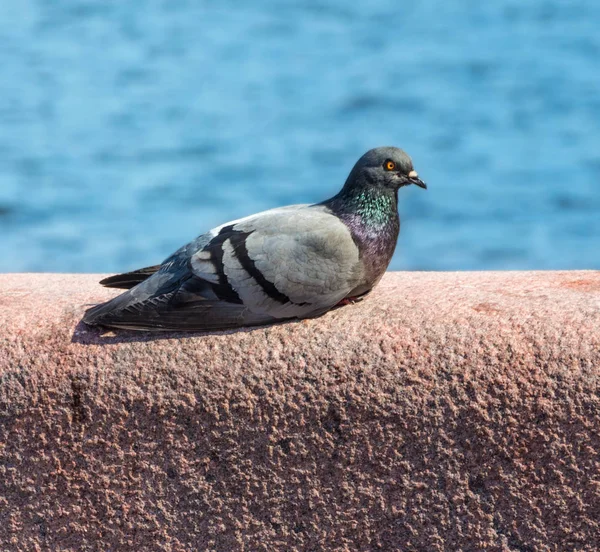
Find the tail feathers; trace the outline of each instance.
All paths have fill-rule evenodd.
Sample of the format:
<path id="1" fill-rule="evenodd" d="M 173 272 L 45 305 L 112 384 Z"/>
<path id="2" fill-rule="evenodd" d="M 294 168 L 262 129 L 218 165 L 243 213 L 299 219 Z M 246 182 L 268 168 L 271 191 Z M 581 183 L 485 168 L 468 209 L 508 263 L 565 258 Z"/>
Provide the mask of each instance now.
<path id="1" fill-rule="evenodd" d="M 123 288 L 126 282 L 132 282 L 137 278 L 143 278 L 137 285 L 132 284 L 131 288 L 105 303 L 90 308 L 84 315 L 83 322 L 89 325 L 138 330 L 148 330 L 199 331 L 229 329 L 244 326 L 263 325 L 279 321 L 270 315 L 253 313 L 241 303 L 233 303 L 219 299 L 215 293 L 211 284 L 189 273 L 184 265 L 163 265 L 163 270 L 157 272 L 153 266 L 126 274 L 110 277 L 100 283 L 108 282 L 112 288 L 117 281 Z"/>
<path id="2" fill-rule="evenodd" d="M 113 317 L 120 312 L 130 307 L 134 304 L 135 300 L 130 291 L 128 291 L 108 301 L 97 305 L 87 310 L 83 318 L 83 322 L 89 325 L 102 325 L 104 320 Z"/>
<path id="3" fill-rule="evenodd" d="M 280 320 L 264 315 L 258 315 L 247 312 L 236 312 L 234 316 L 229 313 L 225 314 L 212 307 L 206 306 L 202 308 L 192 308 L 161 313 L 154 317 L 149 317 L 147 313 L 122 312 L 117 316 L 106 316 L 95 323 L 85 322 L 91 325 L 97 325 L 113 328 L 146 331 L 210 331 L 232 329 L 241 327 L 272 324 Z M 239 305 L 235 308 L 239 311 Z"/>
<path id="4" fill-rule="evenodd" d="M 245 326 L 263 325 L 279 321 L 268 315 L 252 313 L 245 306 L 217 300 L 200 300 L 186 304 L 172 304 L 172 293 L 152 298 L 140 302 L 135 300 L 128 291 L 108 302 L 91 308 L 85 314 L 83 320 L 86 324 L 125 329 L 159 331 L 204 331 L 230 329 Z"/>
<path id="5" fill-rule="evenodd" d="M 151 276 L 161 268 L 161 265 L 154 265 L 156 266 L 147 267 L 126 273 L 111 276 L 100 281 L 100 284 L 106 287 L 124 289 L 130 289 L 144 281 Z"/>

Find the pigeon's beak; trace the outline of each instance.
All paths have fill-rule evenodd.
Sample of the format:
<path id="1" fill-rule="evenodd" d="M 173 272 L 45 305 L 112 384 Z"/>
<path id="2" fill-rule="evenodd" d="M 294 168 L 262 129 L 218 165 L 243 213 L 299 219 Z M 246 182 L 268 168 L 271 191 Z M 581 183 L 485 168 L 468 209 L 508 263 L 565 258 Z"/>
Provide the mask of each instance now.
<path id="1" fill-rule="evenodd" d="M 408 173 L 408 180 L 410 184 L 414 184 L 424 189 L 427 189 L 427 185 L 419 178 L 417 172 L 413 170 Z"/>

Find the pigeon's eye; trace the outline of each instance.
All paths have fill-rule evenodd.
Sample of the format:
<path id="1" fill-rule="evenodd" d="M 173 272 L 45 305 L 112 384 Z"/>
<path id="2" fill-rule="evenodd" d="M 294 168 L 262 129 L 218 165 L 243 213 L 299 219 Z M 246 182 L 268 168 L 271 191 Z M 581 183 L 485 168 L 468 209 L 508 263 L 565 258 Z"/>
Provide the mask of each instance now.
<path id="1" fill-rule="evenodd" d="M 396 163 L 390 160 L 387 160 L 384 165 L 384 166 L 387 171 L 391 171 L 395 169 L 396 167 Z"/>

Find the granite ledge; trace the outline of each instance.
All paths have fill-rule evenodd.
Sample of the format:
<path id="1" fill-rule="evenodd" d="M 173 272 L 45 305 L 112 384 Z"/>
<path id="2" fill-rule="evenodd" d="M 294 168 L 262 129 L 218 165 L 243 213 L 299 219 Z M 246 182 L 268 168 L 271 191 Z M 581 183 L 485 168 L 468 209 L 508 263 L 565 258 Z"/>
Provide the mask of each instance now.
<path id="1" fill-rule="evenodd" d="M 247 330 L 206 334 L 157 334 L 103 331 L 79 323 L 85 308 L 119 292 L 98 286 L 99 275 L 45 274 L 0 274 L 0 550 L 216 550 L 220 551 L 399 550 L 596 551 L 600 545 L 600 271 L 559 272 L 388 273 L 367 300 L 331 312 L 318 319 Z"/>

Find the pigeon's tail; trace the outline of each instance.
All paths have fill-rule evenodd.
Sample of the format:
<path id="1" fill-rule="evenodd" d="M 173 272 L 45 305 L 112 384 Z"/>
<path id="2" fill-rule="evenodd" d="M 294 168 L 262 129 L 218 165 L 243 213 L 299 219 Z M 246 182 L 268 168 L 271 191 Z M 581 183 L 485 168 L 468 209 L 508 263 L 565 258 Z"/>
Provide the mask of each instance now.
<path id="1" fill-rule="evenodd" d="M 83 322 L 89 325 L 103 325 L 110 326 L 112 321 L 118 320 L 121 314 L 130 310 L 135 309 L 136 304 L 144 304 L 144 302 L 137 301 L 135 296 L 129 291 L 126 292 L 104 303 L 95 306 L 87 310 L 83 318 Z"/>
<path id="2" fill-rule="evenodd" d="M 164 299 L 159 298 L 148 303 L 128 305 L 123 309 L 111 302 L 93 307 L 86 312 L 83 321 L 88 325 L 109 327 L 122 329 L 156 331 L 207 331 L 231 329 L 243 326 L 250 326 L 270 324 L 279 321 L 271 316 L 252 313 L 245 307 L 219 301 L 197 302 L 184 307 L 170 308 Z"/>
<path id="3" fill-rule="evenodd" d="M 233 329 L 241 327 L 272 324 L 281 321 L 269 316 L 253 314 L 235 305 L 211 304 L 201 305 L 197 304 L 184 309 L 156 312 L 154 317 L 146 310 L 129 309 L 121 312 L 117 315 L 106 314 L 100 315 L 91 308 L 86 314 L 83 321 L 87 324 L 122 329 L 146 331 L 211 331 Z"/>
<path id="4" fill-rule="evenodd" d="M 154 279 L 161 275 L 157 275 L 107 302 L 88 309 L 83 318 L 83 322 L 92 326 L 103 326 L 123 329 L 157 331 L 206 331 L 230 329 L 244 326 L 265 325 L 279 320 L 269 315 L 253 313 L 245 306 L 220 300 L 209 290 L 210 284 L 197 279 L 184 281 L 170 281 L 160 287 L 159 293 L 153 293 Z"/>
<path id="5" fill-rule="evenodd" d="M 130 289 L 148 278 L 158 271 L 161 267 L 161 265 L 156 265 L 154 266 L 142 268 L 134 271 L 108 277 L 100 281 L 100 284 L 106 287 L 124 289 Z"/>

